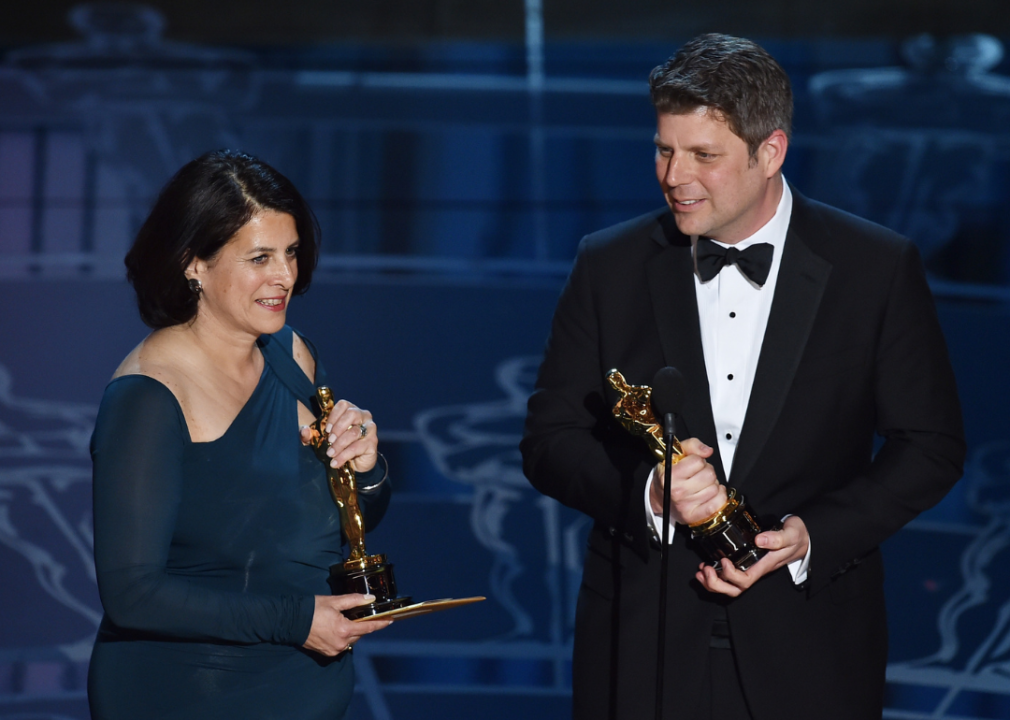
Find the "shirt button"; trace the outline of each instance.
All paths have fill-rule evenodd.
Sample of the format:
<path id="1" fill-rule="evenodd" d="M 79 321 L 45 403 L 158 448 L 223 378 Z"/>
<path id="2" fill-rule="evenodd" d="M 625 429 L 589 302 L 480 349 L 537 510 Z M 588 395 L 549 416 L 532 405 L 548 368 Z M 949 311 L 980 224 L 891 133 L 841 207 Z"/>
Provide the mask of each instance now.
<path id="1" fill-rule="evenodd" d="M 733 374 L 728 374 L 727 379 L 731 381 L 733 380 L 734 376 Z"/>
<path id="2" fill-rule="evenodd" d="M 732 438 L 732 433 L 726 433 L 726 435 L 725 436 L 727 440 L 731 440 Z"/>
<path id="3" fill-rule="evenodd" d="M 736 313 L 734 312 L 730 312 L 729 315 L 730 318 L 734 318 L 736 317 Z"/>

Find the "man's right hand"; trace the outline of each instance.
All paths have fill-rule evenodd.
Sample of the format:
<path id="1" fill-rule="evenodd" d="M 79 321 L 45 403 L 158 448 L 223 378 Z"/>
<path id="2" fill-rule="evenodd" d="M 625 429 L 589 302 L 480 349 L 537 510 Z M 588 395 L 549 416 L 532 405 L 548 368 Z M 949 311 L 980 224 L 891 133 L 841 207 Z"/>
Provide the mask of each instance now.
<path id="1" fill-rule="evenodd" d="M 727 502 L 727 488 L 719 482 L 714 469 L 706 460 L 713 454 L 713 449 L 694 437 L 680 442 L 684 455 L 671 469 L 671 518 L 678 523 L 688 525 L 703 521 L 718 512 Z M 651 488 L 650 503 L 655 514 L 662 515 L 663 499 L 664 465 L 660 463 L 656 468 Z"/>

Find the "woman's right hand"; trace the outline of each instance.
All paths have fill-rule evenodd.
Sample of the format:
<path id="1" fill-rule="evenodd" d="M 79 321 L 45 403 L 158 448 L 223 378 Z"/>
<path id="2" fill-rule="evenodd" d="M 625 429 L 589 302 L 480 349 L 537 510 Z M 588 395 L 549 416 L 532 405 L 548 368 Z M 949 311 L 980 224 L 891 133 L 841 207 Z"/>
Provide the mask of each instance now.
<path id="1" fill-rule="evenodd" d="M 337 596 L 315 596 L 315 608 L 309 635 L 303 647 L 329 657 L 333 657 L 351 649 L 362 636 L 386 627 L 393 622 L 387 619 L 353 622 L 343 615 L 343 610 L 372 602 L 376 599 L 372 595 L 349 594 Z"/>

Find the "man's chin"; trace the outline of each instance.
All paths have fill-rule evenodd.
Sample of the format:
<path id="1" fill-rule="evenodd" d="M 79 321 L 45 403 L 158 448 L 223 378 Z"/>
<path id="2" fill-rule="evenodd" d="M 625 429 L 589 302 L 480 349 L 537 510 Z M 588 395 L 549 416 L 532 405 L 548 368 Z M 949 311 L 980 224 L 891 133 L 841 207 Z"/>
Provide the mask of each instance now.
<path id="1" fill-rule="evenodd" d="M 675 222 L 679 231 L 685 235 L 689 236 L 696 235 L 706 235 L 708 228 L 707 224 L 698 221 L 699 219 L 686 214 L 674 211 L 673 214 Z"/>

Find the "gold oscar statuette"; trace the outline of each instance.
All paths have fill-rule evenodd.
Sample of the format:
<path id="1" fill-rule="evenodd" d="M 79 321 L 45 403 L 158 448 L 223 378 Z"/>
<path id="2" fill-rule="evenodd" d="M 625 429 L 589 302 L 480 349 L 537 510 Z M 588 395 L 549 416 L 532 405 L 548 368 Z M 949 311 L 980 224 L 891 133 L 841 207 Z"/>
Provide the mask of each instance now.
<path id="1" fill-rule="evenodd" d="M 753 540 L 763 529 L 746 503 L 744 497 L 732 488 L 727 488 L 727 502 L 719 511 L 702 521 L 687 526 L 691 536 L 705 560 L 718 569 L 721 558 L 726 557 L 739 569 L 746 570 L 766 554 L 767 550 L 756 547 Z M 630 385 L 619 370 L 613 369 L 606 374 L 607 383 L 620 395 L 611 413 L 620 425 L 631 434 L 643 437 L 655 457 L 662 463 L 666 451 L 661 420 L 657 419 L 652 406 L 652 387 L 644 385 Z M 674 437 L 671 464 L 675 464 L 684 456 L 679 441 Z"/>
<path id="2" fill-rule="evenodd" d="M 319 416 L 309 427 L 311 435 L 308 443 L 325 466 L 329 488 L 339 511 L 342 529 L 350 547 L 349 557 L 342 563 L 338 563 L 330 567 L 329 584 L 332 592 L 337 595 L 352 593 L 370 594 L 376 598 L 374 602 L 345 610 L 344 614 L 352 620 L 363 620 L 381 617 L 401 618 L 425 614 L 479 601 L 486 598 L 442 599 L 416 603 L 408 596 L 398 596 L 392 565 L 383 554 L 370 555 L 366 552 L 364 523 L 358 500 L 355 472 L 349 462 L 338 468 L 330 467 L 330 458 L 326 453 L 330 446 L 325 428 L 327 419 L 334 406 L 333 394 L 327 386 L 317 387 L 316 396 L 321 412 Z"/>

